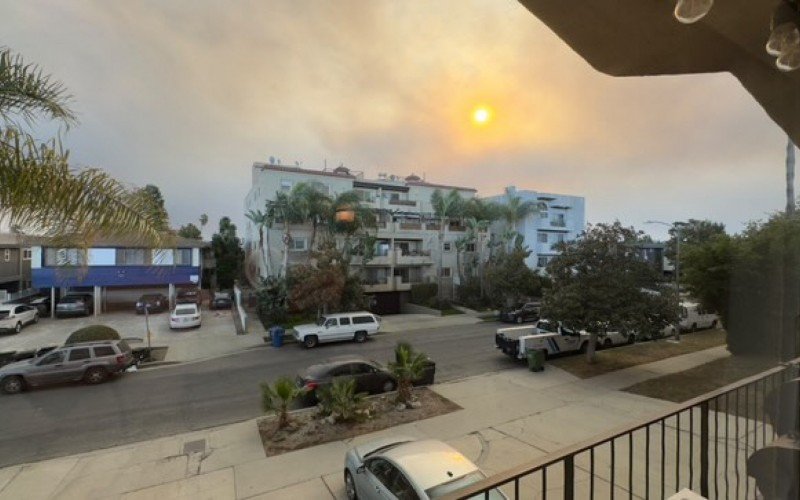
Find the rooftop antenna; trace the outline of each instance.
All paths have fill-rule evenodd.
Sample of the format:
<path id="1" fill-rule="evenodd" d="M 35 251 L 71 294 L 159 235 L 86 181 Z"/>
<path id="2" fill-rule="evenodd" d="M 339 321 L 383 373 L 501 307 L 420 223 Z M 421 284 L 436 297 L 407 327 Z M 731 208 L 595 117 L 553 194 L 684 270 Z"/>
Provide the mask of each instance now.
<path id="1" fill-rule="evenodd" d="M 275 163 L 275 158 L 274 156 L 270 156 L 269 159 L 269 163 L 272 165 L 276 164 Z"/>

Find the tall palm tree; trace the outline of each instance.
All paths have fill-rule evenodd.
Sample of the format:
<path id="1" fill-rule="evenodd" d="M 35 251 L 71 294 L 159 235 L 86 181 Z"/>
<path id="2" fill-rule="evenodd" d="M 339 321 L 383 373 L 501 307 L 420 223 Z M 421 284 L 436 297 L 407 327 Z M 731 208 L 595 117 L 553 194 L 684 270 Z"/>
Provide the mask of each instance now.
<path id="1" fill-rule="evenodd" d="M 260 210 L 250 210 L 245 216 L 255 225 L 258 230 L 259 236 L 259 249 L 267 276 L 272 276 L 271 257 L 271 250 L 269 246 L 269 230 L 272 226 L 273 220 L 267 213 Z"/>
<path id="2" fill-rule="evenodd" d="M 309 240 L 309 249 L 314 250 L 319 225 L 323 223 L 330 212 L 333 201 L 330 197 L 311 184 L 303 183 L 298 183 L 293 189 L 291 194 L 298 213 L 299 217 L 303 222 L 310 221 L 312 227 L 312 231 Z"/>
<path id="3" fill-rule="evenodd" d="M 9 49 L 0 47 L 0 220 L 5 219 L 11 225 L 38 234 L 55 237 L 87 246 L 95 234 L 122 235 L 164 246 L 167 238 L 159 228 L 165 224 L 149 197 L 143 196 L 137 191 L 128 189 L 102 171 L 94 168 L 75 171 L 69 167 L 68 155 L 57 138 L 40 144 L 24 127 L 33 125 L 40 117 L 68 128 L 76 123 L 75 115 L 70 106 L 71 98 L 64 85 L 43 72 L 37 65 L 25 62 L 23 58 Z"/>
<path id="4" fill-rule="evenodd" d="M 431 194 L 431 203 L 434 213 L 439 220 L 439 258 L 438 283 L 438 295 L 440 300 L 444 297 L 443 292 L 441 272 L 443 265 L 443 247 L 446 227 L 452 218 L 459 217 L 463 214 L 464 202 L 459 193 L 454 189 L 445 194 L 441 190 L 437 189 Z"/>
<path id="5" fill-rule="evenodd" d="M 292 240 L 291 229 L 291 225 L 303 222 L 302 215 L 298 209 L 298 204 L 289 192 L 278 191 L 274 200 L 267 201 L 266 206 L 266 216 L 271 220 L 283 224 L 283 238 L 282 236 L 283 250 L 282 263 L 279 276 L 286 276 L 288 269 L 288 264 L 289 248 Z"/>
<path id="6" fill-rule="evenodd" d="M 502 207 L 502 217 L 506 223 L 506 234 L 510 234 L 510 231 L 517 232 L 518 225 L 528 216 L 539 212 L 539 207 L 536 203 L 529 201 L 523 201 L 520 197 L 515 195 L 511 190 L 506 189 L 506 200 Z M 511 251 L 511 246 L 510 241 L 513 239 L 509 237 L 507 250 Z"/>

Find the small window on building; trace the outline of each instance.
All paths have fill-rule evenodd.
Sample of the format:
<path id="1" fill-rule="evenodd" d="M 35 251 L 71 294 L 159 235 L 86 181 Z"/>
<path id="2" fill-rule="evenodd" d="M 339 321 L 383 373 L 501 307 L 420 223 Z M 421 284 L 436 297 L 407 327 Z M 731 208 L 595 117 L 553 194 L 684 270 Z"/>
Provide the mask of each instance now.
<path id="1" fill-rule="evenodd" d="M 45 266 L 77 266 L 84 265 L 86 253 L 84 250 L 77 249 L 55 248 L 45 248 Z"/>
<path id="2" fill-rule="evenodd" d="M 32 250 L 29 248 L 25 248 L 27 249 L 23 249 L 23 260 L 28 261 L 32 259 Z"/>
<path id="3" fill-rule="evenodd" d="M 446 278 L 451 276 L 451 270 L 449 267 L 445 267 L 441 269 L 441 271 L 440 276 Z"/>
<path id="4" fill-rule="evenodd" d="M 546 267 L 548 262 L 548 258 L 546 257 L 538 257 L 537 263 L 537 267 Z"/>
<path id="5" fill-rule="evenodd" d="M 70 352 L 68 361 L 77 361 L 91 358 L 90 351 L 88 348 L 80 348 L 78 349 L 72 349 Z"/>
<path id="6" fill-rule="evenodd" d="M 303 251 L 307 250 L 307 239 L 305 238 L 293 238 L 292 241 L 291 246 L 291 250 L 296 251 Z"/>
<path id="7" fill-rule="evenodd" d="M 177 266 L 188 266 L 192 265 L 192 250 L 190 249 L 180 248 L 182 249 L 176 249 L 174 255 L 174 264 Z"/>
<path id="8" fill-rule="evenodd" d="M 538 242 L 541 243 L 547 243 L 548 241 L 548 234 L 546 233 L 538 233 Z"/>
<path id="9" fill-rule="evenodd" d="M 548 212 L 548 207 L 546 203 L 539 203 L 538 208 L 540 216 L 540 218 L 545 219 L 547 219 L 549 215 Z"/>
<path id="10" fill-rule="evenodd" d="M 10 261 L 11 251 L 10 249 L 5 249 L 3 254 L 4 256 L 4 260 L 5 262 L 9 262 Z"/>
<path id="11" fill-rule="evenodd" d="M 563 243 L 565 240 L 565 236 L 563 233 L 559 233 L 555 235 L 556 239 L 556 243 Z"/>
<path id="12" fill-rule="evenodd" d="M 473 243 L 469 243 L 465 245 L 465 251 L 468 252 L 475 252 L 475 244 Z"/>
<path id="13" fill-rule="evenodd" d="M 291 191 L 293 186 L 293 182 L 290 180 L 283 179 L 282 181 L 281 179 L 280 185 L 281 191 Z"/>
<path id="14" fill-rule="evenodd" d="M 145 265 L 145 249 L 139 248 L 120 248 L 116 250 L 116 265 Z"/>
<path id="15" fill-rule="evenodd" d="M 443 249 L 446 253 L 447 252 L 451 251 L 452 247 L 452 246 L 451 242 L 444 242 L 443 245 Z"/>

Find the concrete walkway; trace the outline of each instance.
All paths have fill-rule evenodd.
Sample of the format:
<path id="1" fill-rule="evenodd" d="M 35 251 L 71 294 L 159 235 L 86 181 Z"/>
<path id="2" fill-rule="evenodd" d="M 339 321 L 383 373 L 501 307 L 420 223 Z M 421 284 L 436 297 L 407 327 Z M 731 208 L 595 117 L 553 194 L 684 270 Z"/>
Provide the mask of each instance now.
<path id="1" fill-rule="evenodd" d="M 484 375 L 433 386 L 434 390 L 462 407 L 459 411 L 343 441 L 337 441 L 269 458 L 265 457 L 254 420 L 105 450 L 0 469 L 0 499 L 92 498 L 281 499 L 317 499 L 344 498 L 342 471 L 344 454 L 349 447 L 386 435 L 398 434 L 441 439 L 456 447 L 488 473 L 500 472 L 655 412 L 674 407 L 671 403 L 621 392 L 620 388 L 647 379 L 699 365 L 728 355 L 723 346 L 582 380 L 550 365 L 544 372 L 532 373 L 522 368 Z M 560 483 L 555 473 L 547 479 L 556 489 Z M 582 486 L 588 482 L 584 474 L 576 479 Z"/>

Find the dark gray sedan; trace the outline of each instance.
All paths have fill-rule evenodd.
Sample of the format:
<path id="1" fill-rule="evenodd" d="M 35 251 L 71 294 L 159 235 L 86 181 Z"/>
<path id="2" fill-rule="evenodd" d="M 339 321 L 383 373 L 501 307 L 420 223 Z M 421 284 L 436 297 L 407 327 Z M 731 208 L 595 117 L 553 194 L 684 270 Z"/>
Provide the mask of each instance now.
<path id="1" fill-rule="evenodd" d="M 306 388 L 305 404 L 314 404 L 318 401 L 316 391 L 319 387 L 332 384 L 336 379 L 353 378 L 356 382 L 356 392 L 375 394 L 393 391 L 397 386 L 396 380 L 389 371 L 377 362 L 356 356 L 345 356 L 330 359 L 322 363 L 311 366 L 297 376 L 297 386 Z"/>

